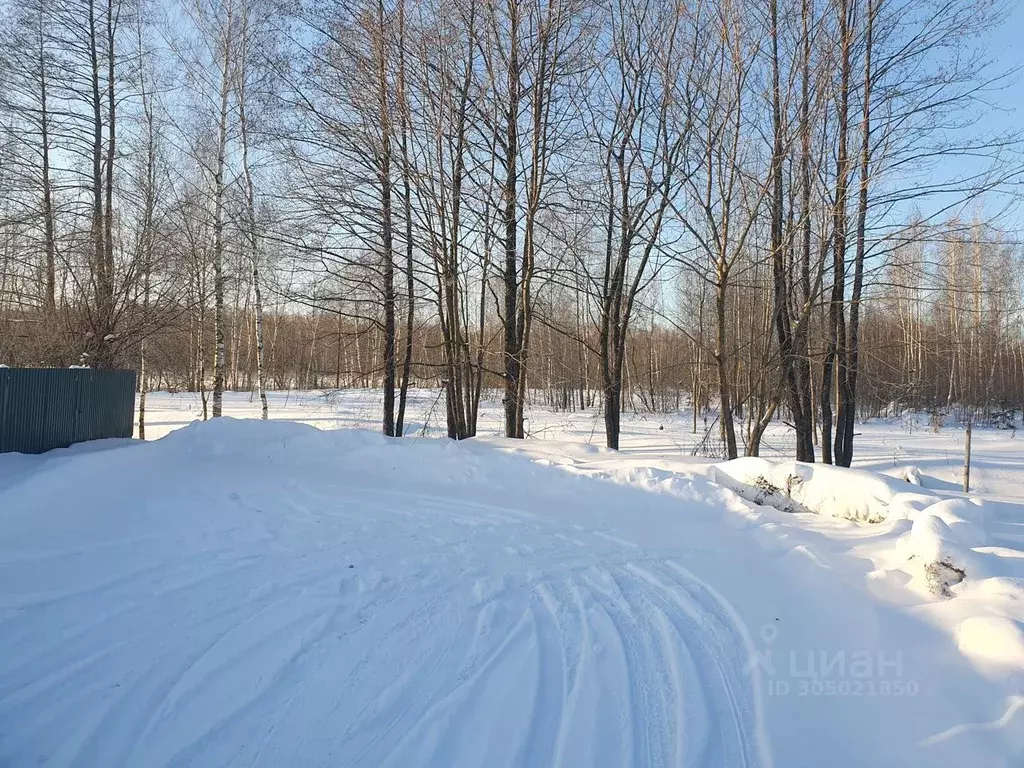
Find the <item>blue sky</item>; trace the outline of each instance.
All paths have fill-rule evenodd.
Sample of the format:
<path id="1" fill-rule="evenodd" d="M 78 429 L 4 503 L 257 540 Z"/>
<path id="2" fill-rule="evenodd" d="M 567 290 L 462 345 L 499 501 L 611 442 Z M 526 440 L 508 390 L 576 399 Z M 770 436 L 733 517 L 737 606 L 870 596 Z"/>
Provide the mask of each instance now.
<path id="1" fill-rule="evenodd" d="M 996 60 L 996 70 L 1007 70 L 1024 67 L 1024 0 L 1008 0 L 1009 16 L 1004 23 L 991 32 L 988 52 Z M 996 108 L 980 127 L 993 131 L 1018 129 L 1024 131 L 1024 70 L 1006 84 L 1001 92 L 992 94 L 992 101 Z M 1019 210 L 1008 216 L 1007 225 L 1016 228 L 1019 235 L 1024 227 L 1024 211 Z M 1012 191 L 1017 197 L 1024 190 L 1019 186 Z"/>

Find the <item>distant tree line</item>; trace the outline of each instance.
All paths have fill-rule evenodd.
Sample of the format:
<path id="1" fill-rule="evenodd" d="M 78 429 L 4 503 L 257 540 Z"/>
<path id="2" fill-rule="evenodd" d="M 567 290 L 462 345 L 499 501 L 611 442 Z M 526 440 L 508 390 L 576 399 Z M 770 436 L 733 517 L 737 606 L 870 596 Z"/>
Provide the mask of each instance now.
<path id="1" fill-rule="evenodd" d="M 1005 19 L 1006 4 L 987 0 L 449 0 L 335 0 L 284 5 L 273 0 L 28 0 L 3 4 L 0 59 L 6 85 L 0 104 L 0 362 L 12 365 L 128 366 L 139 370 L 140 394 L 156 388 L 202 391 L 205 415 L 220 416 L 225 389 L 255 390 L 264 402 L 267 388 L 373 387 L 382 390 L 382 431 L 403 435 L 410 386 L 441 388 L 450 438 L 474 436 L 481 399 L 496 392 L 503 402 L 506 436 L 525 437 L 528 406 L 600 410 L 609 447 L 618 448 L 622 410 L 670 411 L 688 407 L 711 423 L 723 456 L 757 455 L 765 428 L 781 419 L 792 426 L 799 460 L 851 464 L 856 419 L 894 410 L 963 407 L 991 415 L 1024 407 L 1024 329 L 1020 253 L 1003 207 L 1020 181 L 1019 134 L 989 130 L 986 118 L 1007 76 L 983 53 L 987 34 Z"/>

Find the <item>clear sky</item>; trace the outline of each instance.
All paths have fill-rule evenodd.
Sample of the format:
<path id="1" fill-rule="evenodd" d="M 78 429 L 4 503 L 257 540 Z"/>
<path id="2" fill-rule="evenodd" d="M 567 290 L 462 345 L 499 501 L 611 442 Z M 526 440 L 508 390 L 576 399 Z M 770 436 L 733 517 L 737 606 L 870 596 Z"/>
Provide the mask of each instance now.
<path id="1" fill-rule="evenodd" d="M 1024 0 L 1009 0 L 1010 15 L 1006 22 L 992 33 L 991 50 L 992 55 L 997 57 L 1004 68 L 1018 67 L 1024 64 Z M 1024 107 L 1024 77 L 1020 77 L 1007 88 L 1005 106 L 1011 110 L 1008 122 L 1012 121 L 1019 125 L 1022 118 L 1021 112 Z"/>
<path id="2" fill-rule="evenodd" d="M 995 131 L 1018 130 L 1024 132 L 1024 0 L 1007 0 L 1009 15 L 1005 22 L 990 33 L 988 53 L 995 61 L 995 71 L 1017 69 L 1021 70 L 1008 81 L 1001 91 L 991 94 L 991 101 L 996 108 L 979 127 L 985 130 Z M 1024 210 L 1019 207 L 1007 216 L 1006 225 L 1016 228 L 1018 237 L 1024 236 Z M 1011 192 L 1011 197 L 1020 197 L 1024 191 L 1024 178 Z M 985 207 L 990 209 L 998 206 L 990 204 Z M 1003 200 L 1005 204 L 1013 200 Z"/>

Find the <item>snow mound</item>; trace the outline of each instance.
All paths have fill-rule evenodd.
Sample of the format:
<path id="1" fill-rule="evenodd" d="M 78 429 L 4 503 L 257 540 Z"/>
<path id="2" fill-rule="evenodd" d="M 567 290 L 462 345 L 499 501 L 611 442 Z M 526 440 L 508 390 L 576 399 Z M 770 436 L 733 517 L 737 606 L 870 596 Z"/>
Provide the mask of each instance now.
<path id="1" fill-rule="evenodd" d="M 917 486 L 923 486 L 920 470 L 916 467 L 906 467 L 902 474 L 902 479 L 911 484 Z"/>
<path id="2" fill-rule="evenodd" d="M 965 655 L 979 662 L 1016 671 L 1024 670 L 1024 624 L 1009 618 L 997 616 L 979 616 L 966 619 L 960 625 L 957 638 L 959 650 Z"/>
<path id="3" fill-rule="evenodd" d="M 896 567 L 910 576 L 911 585 L 934 597 L 948 598 L 953 596 L 953 589 L 969 578 L 977 582 L 993 575 L 990 571 L 991 554 L 985 551 L 990 542 L 985 522 L 987 515 L 985 504 L 977 499 L 943 498 L 922 488 L 913 482 L 920 474 L 909 470 L 902 479 L 865 471 L 827 465 L 769 461 L 761 458 L 748 457 L 716 465 L 712 471 L 714 480 L 749 502 L 791 513 L 808 513 L 866 523 L 889 523 L 887 532 L 894 544 Z"/>
<path id="4" fill-rule="evenodd" d="M 752 503 L 771 506 L 786 512 L 810 512 L 857 521 L 876 523 L 894 517 L 904 517 L 915 502 L 935 502 L 936 496 L 908 493 L 908 482 L 874 473 L 822 464 L 810 464 L 794 462 L 774 462 L 754 457 L 746 457 L 715 465 L 713 479 Z"/>
<path id="5" fill-rule="evenodd" d="M 308 462 L 311 455 L 323 456 L 328 451 L 334 453 L 371 452 L 385 447 L 391 439 L 380 434 L 362 430 L 341 430 L 325 431 L 308 424 L 282 420 L 237 419 L 230 417 L 221 417 L 204 422 L 196 421 L 153 442 L 146 444 L 146 448 L 172 456 L 209 457 L 224 460 L 240 460 L 271 457 L 277 463 Z"/>
<path id="6" fill-rule="evenodd" d="M 982 546 L 988 543 L 988 538 L 984 523 L 985 513 L 985 506 L 980 502 L 975 500 L 961 499 L 945 499 L 927 507 L 927 513 L 942 520 L 955 535 L 958 542 L 968 547 Z"/>
<path id="7" fill-rule="evenodd" d="M 238 419 L 230 417 L 222 417 L 205 421 L 195 421 L 154 443 L 167 451 L 205 450 L 214 453 L 233 451 L 239 452 L 251 449 L 256 429 L 260 445 L 275 446 L 289 440 L 320 434 L 315 427 L 295 422 L 279 420 L 269 420 L 254 428 L 254 419 Z"/>
<path id="8" fill-rule="evenodd" d="M 910 531 L 896 540 L 896 553 L 905 559 L 903 569 L 910 574 L 913 582 L 924 587 L 931 594 L 943 597 L 952 597 L 951 588 L 969 578 L 977 582 L 991 577 L 987 563 L 991 558 L 986 551 L 989 540 L 985 524 L 986 513 L 984 503 L 971 499 L 943 499 L 911 513 L 908 518 L 912 521 Z"/>
<path id="9" fill-rule="evenodd" d="M 913 522 L 910 532 L 896 542 L 897 551 L 905 556 L 913 577 L 923 580 L 929 592 L 936 595 L 947 597 L 953 596 L 949 588 L 962 582 L 968 573 L 975 575 L 974 561 L 969 551 L 962 544 L 947 523 L 939 515 L 924 513 Z"/>
<path id="10" fill-rule="evenodd" d="M 762 520 L 756 531 L 788 553 L 787 560 L 814 562 L 813 581 L 838 563 L 821 555 L 822 539 L 851 542 L 844 554 L 877 567 L 867 575 L 868 589 L 874 594 L 913 608 L 918 615 L 944 630 L 963 658 L 987 678 L 998 682 L 1024 706 L 1024 556 L 1019 546 L 1024 518 L 1024 506 L 997 499 L 951 496 L 956 491 L 931 491 L 920 486 L 921 473 L 912 467 L 894 476 L 828 466 L 747 458 L 720 464 L 710 470 L 712 478 L 735 496 L 763 507 L 750 510 Z M 777 511 L 815 513 L 822 521 L 807 515 L 781 514 Z M 1024 756 L 1024 742 L 1016 741 L 1016 757 Z M 835 523 L 831 518 L 849 519 L 861 524 Z M 1024 734 L 1016 724 L 1009 729 Z M 1018 758 L 1012 765 L 1024 765 Z"/>

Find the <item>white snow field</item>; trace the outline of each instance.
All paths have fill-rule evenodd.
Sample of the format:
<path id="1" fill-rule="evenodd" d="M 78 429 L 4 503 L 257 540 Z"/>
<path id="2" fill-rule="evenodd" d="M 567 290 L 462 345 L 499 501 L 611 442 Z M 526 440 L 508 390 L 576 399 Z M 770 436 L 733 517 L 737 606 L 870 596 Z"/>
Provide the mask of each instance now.
<path id="1" fill-rule="evenodd" d="M 855 457 L 856 467 L 894 474 L 908 467 L 918 468 L 929 488 L 952 491 L 961 488 L 964 434 L 962 428 L 949 425 L 935 434 L 927 414 L 912 414 L 903 417 L 858 424 Z M 271 420 L 293 420 L 326 429 L 348 427 L 380 430 L 382 398 L 379 390 L 268 392 L 269 416 Z M 975 428 L 973 439 L 972 490 L 1024 502 L 1024 432 Z M 652 414 L 624 412 L 620 445 L 626 455 L 654 457 L 686 457 L 700 450 L 706 427 L 717 428 L 698 419 L 698 432 L 692 433 L 692 411 Z M 536 407 L 527 409 L 527 437 L 604 445 L 603 421 L 597 409 L 567 413 Z M 155 393 L 147 395 L 147 439 L 155 439 L 202 417 L 201 399 L 197 393 Z M 439 437 L 444 435 L 445 404 L 438 389 L 411 390 L 407 426 L 410 434 Z M 767 457 L 790 457 L 794 453 L 791 429 L 772 424 L 762 442 L 761 455 Z M 503 414 L 497 392 L 481 403 L 478 435 L 495 437 L 503 434 Z M 224 395 L 224 414 L 238 418 L 260 418 L 259 400 L 250 394 L 229 392 Z"/>
<path id="2" fill-rule="evenodd" d="M 196 415 L 194 396 L 150 395 L 148 441 L 101 441 L 39 456 L 0 455 L 0 766 L 543 766 L 1021 767 L 1024 763 L 1024 461 L 1012 435 L 976 430 L 978 477 L 986 493 L 966 500 L 950 488 L 955 466 L 940 455 L 956 438 L 890 424 L 863 427 L 864 465 L 892 476 L 745 460 L 723 466 L 687 457 L 687 420 L 630 419 L 622 454 L 594 447 L 593 415 L 533 414 L 532 432 L 549 440 L 384 438 L 365 429 L 320 430 L 287 418 L 333 427 L 375 422 L 367 401 L 275 394 L 271 422 L 225 419 L 182 427 Z M 419 393 L 413 419 L 431 435 L 430 394 Z M 257 412 L 247 397 L 233 396 L 226 411 L 236 416 Z"/>

